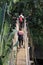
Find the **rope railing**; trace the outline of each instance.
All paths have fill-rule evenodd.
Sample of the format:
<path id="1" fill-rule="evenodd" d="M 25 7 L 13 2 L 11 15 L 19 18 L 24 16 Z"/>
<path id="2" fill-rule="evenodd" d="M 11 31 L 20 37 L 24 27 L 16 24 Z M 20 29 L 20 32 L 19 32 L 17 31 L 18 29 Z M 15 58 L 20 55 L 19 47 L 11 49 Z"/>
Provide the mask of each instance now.
<path id="1" fill-rule="evenodd" d="M 28 65 L 28 50 L 27 52 L 28 44 L 28 40 L 27 36 L 26 25 L 26 20 L 24 20 L 24 31 L 25 33 L 24 34 L 25 38 L 24 36 L 25 40 L 25 45 L 26 57 L 26 65 Z"/>
<path id="2" fill-rule="evenodd" d="M 8 64 L 9 65 L 16 65 L 17 61 L 17 51 L 18 41 L 18 37 L 17 33 L 19 28 L 18 27 L 18 21 L 17 19 L 17 24 L 16 25 L 14 37 L 12 41 L 13 41 L 13 46 L 10 54 L 10 58 Z"/>
<path id="3" fill-rule="evenodd" d="M 28 41 L 27 32 L 26 22 L 26 18 L 24 21 L 24 29 L 25 33 L 24 34 L 25 38 L 24 36 L 25 40 L 25 44 L 26 56 L 26 65 L 32 65 L 30 64 L 34 62 L 30 60 L 30 53 L 29 55 L 30 47 L 28 45 L 29 39 Z"/>
<path id="4" fill-rule="evenodd" d="M 16 59 L 17 55 L 17 47 L 18 43 L 17 36 L 17 30 L 14 35 L 13 42 L 13 44 L 11 52 L 9 56 L 9 58 L 8 65 L 16 65 L 16 61 L 17 57 Z"/>

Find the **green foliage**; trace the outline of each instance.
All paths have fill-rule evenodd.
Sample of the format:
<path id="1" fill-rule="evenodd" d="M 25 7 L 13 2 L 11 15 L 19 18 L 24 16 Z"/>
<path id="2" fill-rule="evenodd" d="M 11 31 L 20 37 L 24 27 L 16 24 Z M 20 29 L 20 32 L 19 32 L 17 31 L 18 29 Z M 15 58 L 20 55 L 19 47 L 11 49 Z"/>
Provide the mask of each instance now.
<path id="1" fill-rule="evenodd" d="M 27 21 L 29 25 L 28 27 L 30 28 L 30 32 L 33 40 L 33 43 L 36 47 L 38 44 L 39 47 L 43 49 L 43 6 L 41 0 L 35 0 L 37 1 L 33 0 L 0 0 L 0 34 L 2 29 L 3 30 L 2 34 L 2 41 L 0 41 L 0 46 L 2 54 L 3 52 L 2 56 L 3 54 L 6 58 L 7 52 L 10 50 L 8 49 L 12 49 L 11 48 L 12 43 L 11 45 L 12 41 L 12 40 L 14 33 L 15 32 L 10 32 L 10 23 L 12 26 L 12 19 L 14 15 L 15 17 L 15 13 L 18 18 L 18 14 L 22 12 L 23 12 L 26 17 L 27 17 Z M 6 4 L 7 2 L 7 6 L 6 9 L 7 7 L 6 12 L 7 13 L 4 13 L 5 9 L 6 8 L 2 8 L 3 5 L 4 6 Z M 6 14 L 6 16 L 4 19 L 4 14 Z M 30 18 L 28 17 L 30 16 Z M 4 23 L 4 25 L 2 24 Z M 5 63 L 4 65 L 6 65 Z M 32 15 L 30 15 L 30 14 L 31 14 Z M 3 21 L 4 21 L 5 22 L 3 22 Z M 3 28 L 2 26 L 3 25 Z M 1 33 L 0 35 L 1 36 Z M 4 64 L 4 61 L 3 62 Z M 1 6 L 1 5 L 2 5 L 2 6 Z M 0 37 L 0 38 L 1 38 L 1 37 Z"/>
<path id="2" fill-rule="evenodd" d="M 0 6 L 0 33 L 1 31 L 2 20 L 1 16 L 2 18 L 2 8 Z"/>
<path id="3" fill-rule="evenodd" d="M 3 60 L 1 61 L 3 61 L 3 65 L 6 64 L 7 65 L 9 63 L 7 62 L 9 57 L 8 56 L 9 53 L 10 55 L 10 51 L 12 47 L 12 39 L 14 36 L 14 31 L 10 32 L 10 27 L 8 22 L 6 20 L 4 26 L 3 30 L 4 28 L 3 35 L 1 43 L 0 41 L 1 47 L 0 51 L 1 49 L 1 56 L 4 56 Z M 6 60 L 6 58 L 7 58 L 7 59 Z"/>

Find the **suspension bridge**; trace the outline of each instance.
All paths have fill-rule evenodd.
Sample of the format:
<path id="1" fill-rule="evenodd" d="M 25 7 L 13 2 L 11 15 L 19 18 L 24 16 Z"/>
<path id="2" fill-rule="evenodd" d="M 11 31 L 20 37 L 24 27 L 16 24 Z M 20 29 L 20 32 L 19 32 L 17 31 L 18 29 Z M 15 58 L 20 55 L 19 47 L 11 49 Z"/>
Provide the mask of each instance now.
<path id="1" fill-rule="evenodd" d="M 23 45 L 24 43 L 24 48 L 22 48 L 18 49 L 18 37 L 17 33 L 19 29 L 19 20 L 17 18 L 16 29 L 15 27 L 16 31 L 13 39 L 13 45 L 10 55 L 9 54 L 10 59 L 8 63 L 8 65 L 29 65 L 34 64 L 34 61 L 32 60 L 30 60 L 30 53 L 29 52 L 30 48 L 28 44 L 29 40 L 28 39 L 27 32 L 26 19 L 24 21 L 24 29 L 23 27 L 24 34 L 24 38 Z"/>

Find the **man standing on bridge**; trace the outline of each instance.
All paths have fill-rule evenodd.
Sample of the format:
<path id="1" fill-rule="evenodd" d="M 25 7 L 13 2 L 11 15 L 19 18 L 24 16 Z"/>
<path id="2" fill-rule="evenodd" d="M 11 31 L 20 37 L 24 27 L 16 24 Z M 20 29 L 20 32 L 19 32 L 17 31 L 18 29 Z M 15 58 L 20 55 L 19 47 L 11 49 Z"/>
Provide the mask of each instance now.
<path id="1" fill-rule="evenodd" d="M 18 35 L 19 47 L 23 47 L 23 37 L 24 33 L 21 28 L 19 28 Z"/>

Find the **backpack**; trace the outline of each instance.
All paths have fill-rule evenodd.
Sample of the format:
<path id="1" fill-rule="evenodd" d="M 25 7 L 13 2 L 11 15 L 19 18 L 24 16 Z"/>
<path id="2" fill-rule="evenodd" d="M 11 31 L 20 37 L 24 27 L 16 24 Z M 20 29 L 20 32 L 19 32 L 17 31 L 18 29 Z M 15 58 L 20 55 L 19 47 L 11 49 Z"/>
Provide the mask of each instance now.
<path id="1" fill-rule="evenodd" d="M 23 21 L 22 17 L 20 17 L 19 20 L 21 23 Z"/>

